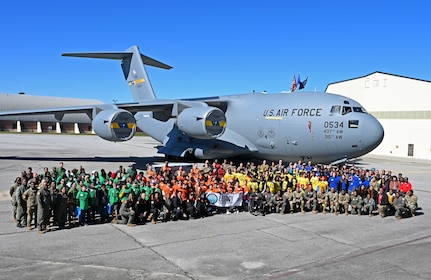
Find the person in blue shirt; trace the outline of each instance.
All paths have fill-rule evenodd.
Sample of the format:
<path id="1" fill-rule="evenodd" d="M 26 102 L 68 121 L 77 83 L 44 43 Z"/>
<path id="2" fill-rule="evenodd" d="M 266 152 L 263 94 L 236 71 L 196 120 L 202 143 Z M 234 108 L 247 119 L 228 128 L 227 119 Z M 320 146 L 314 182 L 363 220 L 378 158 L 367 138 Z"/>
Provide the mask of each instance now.
<path id="1" fill-rule="evenodd" d="M 341 193 L 342 190 L 345 190 L 347 193 L 349 182 L 346 175 L 344 173 L 341 177 L 339 182 L 338 183 L 337 187 L 338 193 Z"/>
<path id="2" fill-rule="evenodd" d="M 307 166 L 306 164 L 305 169 L 307 172 L 311 172 L 313 170 L 314 166 L 313 166 L 311 161 L 308 161 Z"/>
<path id="3" fill-rule="evenodd" d="M 341 178 L 340 174 L 334 171 L 332 171 L 328 179 L 329 189 L 333 188 L 339 192 L 342 190 L 339 190 L 338 185 L 341 179 Z"/>

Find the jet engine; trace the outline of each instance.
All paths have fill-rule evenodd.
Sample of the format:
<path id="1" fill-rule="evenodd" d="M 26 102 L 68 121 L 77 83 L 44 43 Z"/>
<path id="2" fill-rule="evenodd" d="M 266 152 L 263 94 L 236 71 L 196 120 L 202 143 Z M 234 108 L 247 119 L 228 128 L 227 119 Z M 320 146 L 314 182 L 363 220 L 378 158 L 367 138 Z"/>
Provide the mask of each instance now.
<path id="1" fill-rule="evenodd" d="M 136 129 L 136 121 L 132 113 L 128 111 L 120 109 L 111 109 L 109 110 L 104 110 L 98 113 L 93 119 L 92 124 L 93 129 L 98 136 L 104 139 L 109 141 L 120 142 L 129 140 L 135 135 Z"/>
<path id="2" fill-rule="evenodd" d="M 192 108 L 187 108 L 182 111 L 177 118 L 177 125 L 180 131 L 184 133 L 189 136 L 201 139 L 213 139 L 219 137 L 224 133 L 226 126 L 226 119 L 225 115 L 222 110 L 214 107 L 190 107 Z"/>

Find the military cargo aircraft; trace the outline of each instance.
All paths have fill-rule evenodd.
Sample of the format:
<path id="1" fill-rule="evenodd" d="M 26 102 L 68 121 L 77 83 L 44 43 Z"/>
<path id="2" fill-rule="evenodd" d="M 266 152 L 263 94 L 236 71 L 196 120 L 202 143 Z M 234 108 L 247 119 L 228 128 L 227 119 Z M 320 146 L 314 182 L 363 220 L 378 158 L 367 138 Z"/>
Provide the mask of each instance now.
<path id="1" fill-rule="evenodd" d="M 51 114 L 60 122 L 65 114 L 86 113 L 92 120 L 92 128 L 97 135 L 109 141 L 127 141 L 135 135 L 137 127 L 162 144 L 157 147 L 158 152 L 171 158 L 204 159 L 243 157 L 258 159 L 294 161 L 303 160 L 326 163 L 340 162 L 361 156 L 371 151 L 380 144 L 384 136 L 383 126 L 356 101 L 340 95 L 316 92 L 276 93 L 278 94 L 256 93 L 188 99 L 157 99 L 148 77 L 145 65 L 167 69 L 173 68 L 141 53 L 136 45 L 122 52 L 74 53 L 64 53 L 63 56 L 98 58 L 120 60 L 124 75 L 132 93 L 134 102 L 121 104 L 109 104 L 1 112 L 0 116 L 10 116 Z"/>

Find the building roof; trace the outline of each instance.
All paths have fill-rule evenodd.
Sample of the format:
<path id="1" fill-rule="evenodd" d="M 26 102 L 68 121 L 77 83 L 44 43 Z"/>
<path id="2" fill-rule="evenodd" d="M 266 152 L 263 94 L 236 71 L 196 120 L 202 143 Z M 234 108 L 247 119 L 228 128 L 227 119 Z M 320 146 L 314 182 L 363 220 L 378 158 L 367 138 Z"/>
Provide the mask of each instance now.
<path id="1" fill-rule="evenodd" d="M 400 75 L 394 74 L 389 73 L 380 71 L 376 71 L 369 74 L 362 76 L 348 79 L 339 81 L 337 82 L 329 83 L 326 88 L 325 91 L 326 92 L 329 86 L 333 84 L 341 83 L 353 80 L 364 78 L 370 76 L 374 74 L 380 74 L 392 76 L 402 78 L 419 81 L 424 82 L 431 83 L 431 81 L 422 79 L 414 78 Z"/>

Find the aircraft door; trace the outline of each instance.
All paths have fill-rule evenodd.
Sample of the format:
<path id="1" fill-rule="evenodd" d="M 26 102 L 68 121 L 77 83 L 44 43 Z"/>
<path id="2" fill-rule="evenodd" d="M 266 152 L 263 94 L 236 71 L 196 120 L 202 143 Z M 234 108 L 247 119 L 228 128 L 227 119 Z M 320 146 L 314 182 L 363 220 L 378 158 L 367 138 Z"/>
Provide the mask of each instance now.
<path id="1" fill-rule="evenodd" d="M 284 140 L 284 145 L 286 153 L 289 155 L 293 153 L 293 145 L 291 137 L 285 137 Z"/>
<path id="2" fill-rule="evenodd" d="M 327 149 L 330 154 L 336 154 L 338 153 L 338 149 L 336 143 L 334 142 L 328 142 L 327 145 Z"/>

